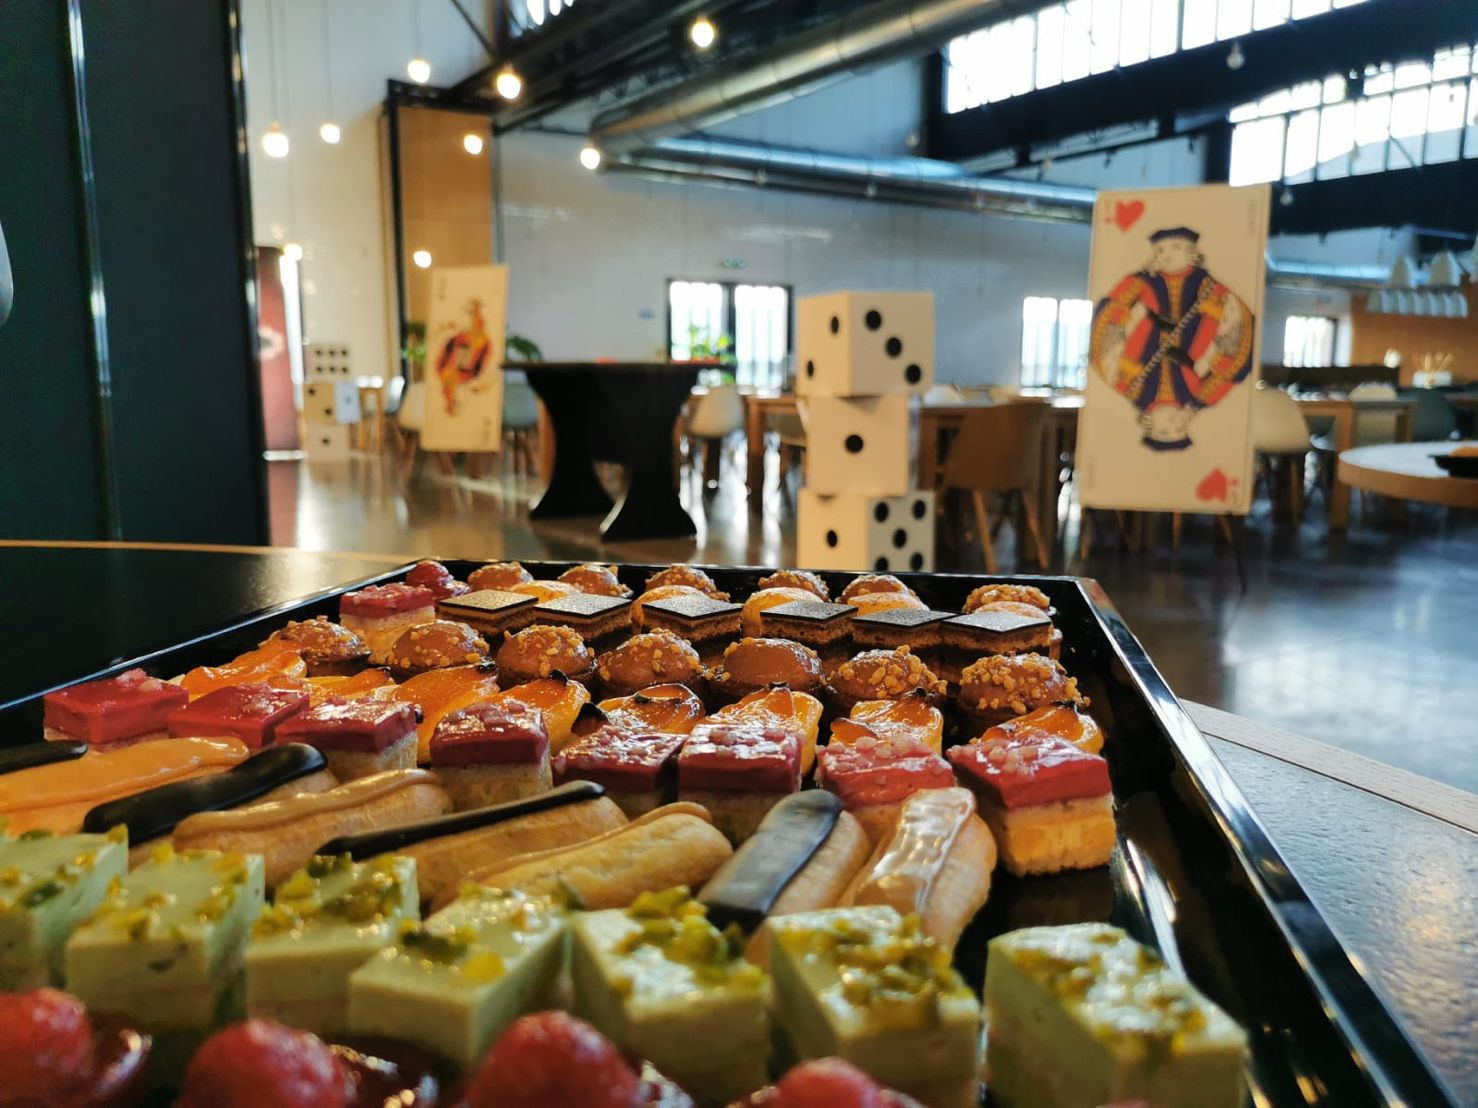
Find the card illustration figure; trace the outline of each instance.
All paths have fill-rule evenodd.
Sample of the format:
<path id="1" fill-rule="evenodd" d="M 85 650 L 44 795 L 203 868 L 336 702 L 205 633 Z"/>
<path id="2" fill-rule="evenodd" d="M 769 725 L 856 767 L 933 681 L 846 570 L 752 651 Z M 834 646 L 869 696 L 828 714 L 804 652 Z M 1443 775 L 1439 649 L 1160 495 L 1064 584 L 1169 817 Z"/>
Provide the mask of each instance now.
<path id="1" fill-rule="evenodd" d="M 502 440 L 502 394 L 508 274 L 505 266 L 441 267 L 433 273 L 426 342 L 426 403 L 420 444 L 428 451 L 498 451 Z"/>

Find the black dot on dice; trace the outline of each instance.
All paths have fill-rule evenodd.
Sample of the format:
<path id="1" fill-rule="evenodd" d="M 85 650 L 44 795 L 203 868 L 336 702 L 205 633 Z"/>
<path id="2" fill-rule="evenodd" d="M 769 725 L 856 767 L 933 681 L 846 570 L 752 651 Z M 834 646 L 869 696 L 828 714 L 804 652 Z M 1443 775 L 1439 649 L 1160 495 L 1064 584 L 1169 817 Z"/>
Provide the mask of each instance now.
<path id="1" fill-rule="evenodd" d="M 814 361 L 808 360 L 805 366 L 805 371 L 808 378 L 814 377 L 815 371 Z"/>
<path id="2" fill-rule="evenodd" d="M 895 358 L 901 354 L 903 347 L 901 340 L 895 336 L 888 338 L 885 344 L 885 349 L 888 356 Z"/>
<path id="3" fill-rule="evenodd" d="M 887 504 L 879 502 L 874 509 L 874 515 L 877 522 L 881 523 L 887 521 L 889 514 L 889 508 Z"/>
<path id="4" fill-rule="evenodd" d="M 830 330 L 832 334 L 837 334 L 840 329 L 840 317 L 833 315 L 830 320 Z"/>
<path id="5" fill-rule="evenodd" d="M 838 545 L 839 539 L 837 532 L 833 530 L 828 530 L 825 537 L 828 547 L 834 548 Z"/>
<path id="6" fill-rule="evenodd" d="M 852 434 L 847 436 L 844 442 L 845 449 L 850 453 L 856 454 L 862 451 L 864 447 L 864 440 L 860 435 Z"/>
<path id="7" fill-rule="evenodd" d="M 889 562 L 886 556 L 880 556 L 875 560 L 874 567 L 876 572 L 886 572 L 889 568 Z"/>
<path id="8" fill-rule="evenodd" d="M 895 548 L 902 549 L 907 543 L 908 535 L 904 529 L 900 528 L 895 530 L 892 536 L 892 542 Z"/>
<path id="9" fill-rule="evenodd" d="M 882 321 L 881 313 L 877 309 L 872 309 L 867 312 L 865 316 L 865 324 L 867 329 L 875 331 L 881 327 Z"/>
<path id="10" fill-rule="evenodd" d="M 916 384 L 920 382 L 922 378 L 922 370 L 920 366 L 916 364 L 911 364 L 904 370 L 904 376 L 907 383 L 912 384 Z"/>
<path id="11" fill-rule="evenodd" d="M 911 555 L 909 562 L 910 568 L 915 571 L 919 571 L 923 569 L 924 565 L 924 557 L 921 552 L 917 552 Z"/>
<path id="12" fill-rule="evenodd" d="M 914 519 L 923 519 L 927 513 L 927 507 L 926 502 L 922 499 L 918 499 L 913 502 L 911 510 Z"/>

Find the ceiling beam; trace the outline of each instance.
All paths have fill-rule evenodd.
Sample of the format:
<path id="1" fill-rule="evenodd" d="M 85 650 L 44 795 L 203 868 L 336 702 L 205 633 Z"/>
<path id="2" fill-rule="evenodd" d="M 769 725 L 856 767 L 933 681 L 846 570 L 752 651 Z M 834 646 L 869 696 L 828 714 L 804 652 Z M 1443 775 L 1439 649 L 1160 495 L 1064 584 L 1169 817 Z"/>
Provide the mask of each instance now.
<path id="1" fill-rule="evenodd" d="M 1364 4 L 1242 36 L 1243 66 L 1235 71 L 1225 65 L 1231 42 L 1216 43 L 953 114 L 944 114 L 942 82 L 937 84 L 926 121 L 925 148 L 929 157 L 962 162 L 1006 151 L 1015 152 L 1017 165 L 1032 164 L 1063 140 L 1123 124 L 1154 121 L 1162 137 L 1198 130 L 1207 116 L 1300 82 L 1360 71 L 1368 64 L 1427 57 L 1440 48 L 1470 42 L 1478 35 L 1478 0 L 1447 0 L 1421 4 L 1419 16 L 1410 0 L 1369 0 Z"/>
<path id="2" fill-rule="evenodd" d="M 1275 234 L 1320 234 L 1338 230 L 1378 227 L 1420 226 L 1452 234 L 1471 235 L 1478 232 L 1478 206 L 1471 199 L 1478 191 L 1478 158 L 1294 185 L 1289 188 L 1291 203 L 1274 202 L 1272 209 L 1272 229 Z"/>

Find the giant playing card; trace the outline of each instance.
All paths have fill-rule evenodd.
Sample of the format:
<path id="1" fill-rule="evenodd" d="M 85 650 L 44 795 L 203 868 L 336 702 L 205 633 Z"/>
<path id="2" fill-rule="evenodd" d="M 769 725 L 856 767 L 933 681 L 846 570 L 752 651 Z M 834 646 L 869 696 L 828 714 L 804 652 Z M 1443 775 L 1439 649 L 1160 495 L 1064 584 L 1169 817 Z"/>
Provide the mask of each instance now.
<path id="1" fill-rule="evenodd" d="M 1076 468 L 1080 501 L 1085 507 L 1245 514 L 1250 509 L 1252 489 L 1251 395 L 1258 373 L 1270 188 L 1212 185 L 1195 188 L 1100 192 L 1095 209 L 1088 292 L 1094 302 L 1085 401 L 1079 431 Z"/>
<path id="2" fill-rule="evenodd" d="M 422 448 L 432 451 L 498 451 L 502 440 L 502 394 L 508 273 L 505 265 L 437 268 L 433 273 L 426 342 L 427 403 L 421 435 Z"/>

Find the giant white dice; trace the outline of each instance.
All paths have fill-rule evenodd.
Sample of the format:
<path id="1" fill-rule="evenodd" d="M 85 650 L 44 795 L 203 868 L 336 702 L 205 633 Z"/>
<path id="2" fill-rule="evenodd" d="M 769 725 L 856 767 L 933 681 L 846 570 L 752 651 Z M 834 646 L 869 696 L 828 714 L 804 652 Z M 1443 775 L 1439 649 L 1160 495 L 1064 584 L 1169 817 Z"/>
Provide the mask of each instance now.
<path id="1" fill-rule="evenodd" d="M 333 425 L 357 423 L 360 419 L 360 411 L 357 386 L 349 381 L 313 380 L 303 386 L 303 409 L 305 422 L 311 425 L 320 424 Z"/>
<path id="2" fill-rule="evenodd" d="M 304 367 L 305 377 L 310 380 L 350 381 L 352 377 L 352 366 L 347 346 L 341 343 L 313 343 L 306 346 L 305 350 Z"/>
<path id="3" fill-rule="evenodd" d="M 855 398 L 812 397 L 799 402 L 799 412 L 806 430 L 805 484 L 818 493 L 860 492 L 878 496 L 901 495 L 914 487 L 913 470 L 915 455 L 916 424 L 906 395 Z"/>
<path id="4" fill-rule="evenodd" d="M 352 457 L 351 428 L 347 426 L 318 423 L 309 425 L 305 430 L 304 445 L 309 462 L 348 462 Z"/>
<path id="5" fill-rule="evenodd" d="M 848 291 L 803 298 L 797 300 L 796 391 L 799 396 L 850 397 L 925 393 L 934 380 L 934 310 L 932 294 L 919 292 L 854 292 Z"/>
<path id="6" fill-rule="evenodd" d="M 805 568 L 871 572 L 933 571 L 935 549 L 934 493 L 917 490 L 897 497 L 878 497 L 861 494 L 822 495 L 809 488 L 800 489 L 797 519 L 797 565 Z"/>

